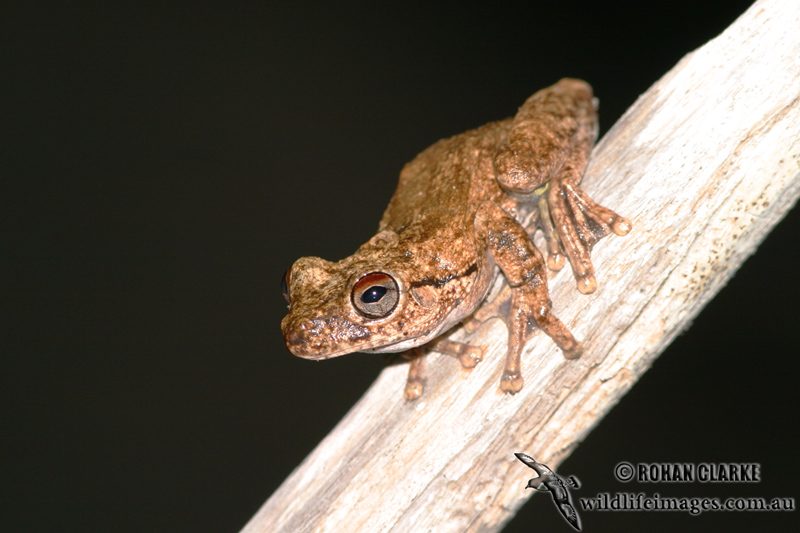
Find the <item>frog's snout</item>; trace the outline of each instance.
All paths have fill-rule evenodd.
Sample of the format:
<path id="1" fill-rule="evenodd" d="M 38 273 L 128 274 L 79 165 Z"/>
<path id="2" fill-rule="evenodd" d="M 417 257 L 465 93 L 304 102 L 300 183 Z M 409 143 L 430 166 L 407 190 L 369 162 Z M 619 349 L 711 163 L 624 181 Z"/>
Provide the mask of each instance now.
<path id="1" fill-rule="evenodd" d="M 284 343 L 288 350 L 295 356 L 310 359 L 322 359 L 318 350 L 314 350 L 308 341 L 308 338 L 301 329 L 292 327 L 286 319 L 281 325 L 284 336 Z"/>
<path id="2" fill-rule="evenodd" d="M 294 355 L 305 359 L 320 360 L 331 358 L 331 336 L 327 334 L 329 327 L 326 321 L 319 318 L 309 320 L 290 316 L 284 318 L 281 324 L 281 329 L 283 333 L 285 346 Z"/>
<path id="3" fill-rule="evenodd" d="M 286 347 L 294 356 L 314 360 L 323 360 L 358 351 L 364 343 L 364 340 L 369 338 L 370 332 L 368 328 L 355 324 L 343 317 L 336 315 L 331 316 L 319 313 L 313 318 L 289 315 L 282 320 L 281 327 Z"/>

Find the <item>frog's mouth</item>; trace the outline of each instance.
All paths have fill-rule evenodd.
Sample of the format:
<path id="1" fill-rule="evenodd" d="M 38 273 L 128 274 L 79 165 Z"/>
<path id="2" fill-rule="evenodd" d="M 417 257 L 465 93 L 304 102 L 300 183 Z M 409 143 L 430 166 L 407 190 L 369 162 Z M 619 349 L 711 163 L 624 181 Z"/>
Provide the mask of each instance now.
<path id="1" fill-rule="evenodd" d="M 378 354 L 383 353 L 396 353 L 401 352 L 427 344 L 429 342 L 439 334 L 435 335 L 428 335 L 412 338 L 410 339 L 406 338 L 399 341 L 389 343 L 378 346 L 358 350 L 359 352 L 366 353 L 374 353 Z"/>
<path id="2" fill-rule="evenodd" d="M 358 325 L 340 317 L 334 316 L 301 320 L 293 320 L 287 316 L 281 324 L 286 347 L 294 356 L 314 360 L 323 360 L 359 351 L 363 346 L 367 345 L 372 332 L 364 326 Z"/>
<path id="3" fill-rule="evenodd" d="M 396 341 L 390 341 L 376 346 L 370 342 L 369 338 L 354 342 L 348 342 L 341 339 L 333 339 L 324 335 L 318 336 L 307 336 L 299 331 L 290 331 L 285 333 L 284 339 L 287 349 L 295 356 L 311 360 L 324 360 L 356 352 L 369 353 L 396 353 L 420 346 L 430 341 L 431 336 L 427 336 L 410 339 L 406 338 Z"/>
<path id="4" fill-rule="evenodd" d="M 423 345 L 439 335 L 439 328 L 424 335 L 411 338 L 407 336 L 398 335 L 399 338 L 387 338 L 378 343 L 374 332 L 366 327 L 332 317 L 327 320 L 313 320 L 298 324 L 284 322 L 282 326 L 286 348 L 295 356 L 312 360 L 323 360 L 357 352 L 370 353 L 391 353 L 400 352 Z M 336 324 L 330 323 L 335 320 Z"/>

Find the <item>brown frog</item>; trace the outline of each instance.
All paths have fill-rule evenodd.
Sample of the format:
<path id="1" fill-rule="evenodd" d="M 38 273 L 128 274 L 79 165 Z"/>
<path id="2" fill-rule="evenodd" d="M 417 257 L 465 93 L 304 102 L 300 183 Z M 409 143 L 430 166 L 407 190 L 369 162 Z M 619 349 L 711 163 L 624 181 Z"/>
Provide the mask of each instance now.
<path id="1" fill-rule="evenodd" d="M 575 79 L 564 79 L 530 97 L 514 116 L 435 143 L 403 168 L 395 193 L 380 223 L 378 234 L 349 257 L 335 263 L 311 256 L 297 260 L 285 276 L 283 290 L 290 308 L 281 325 L 287 348 L 298 357 L 320 360 L 355 352 L 385 353 L 407 351 L 411 361 L 404 397 L 411 400 L 422 394 L 422 345 L 459 358 L 463 366 L 473 368 L 483 354 L 482 348 L 438 338 L 460 322 L 484 320 L 499 309 L 496 303 L 477 312 L 499 272 L 505 276 L 512 296 L 505 321 L 508 328 L 508 351 L 500 388 L 513 394 L 521 389 L 520 357 L 532 319 L 563 351 L 566 358 L 577 358 L 582 346 L 551 310 L 545 261 L 521 223 L 527 219 L 543 231 L 547 247 L 549 269 L 558 270 L 569 260 L 580 293 L 592 293 L 597 287 L 590 255 L 594 243 L 607 234 L 627 235 L 632 223 L 590 199 L 578 186 L 597 135 L 597 102 L 588 83 Z"/>

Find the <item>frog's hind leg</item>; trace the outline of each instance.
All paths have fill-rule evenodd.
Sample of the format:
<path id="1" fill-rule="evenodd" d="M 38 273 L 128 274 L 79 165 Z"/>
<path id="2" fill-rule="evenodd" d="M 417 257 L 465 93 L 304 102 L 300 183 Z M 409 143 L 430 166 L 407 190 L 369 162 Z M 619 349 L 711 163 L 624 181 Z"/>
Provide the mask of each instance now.
<path id="1" fill-rule="evenodd" d="M 525 101 L 512 121 L 505 144 L 499 147 L 493 161 L 496 179 L 505 191 L 524 194 L 531 193 L 549 181 L 565 163 L 573 150 L 575 139 L 583 130 L 590 136 L 589 143 L 593 142 L 597 127 L 597 116 L 591 87 L 585 81 L 565 78 L 550 87 L 540 90 Z"/>
<path id="2" fill-rule="evenodd" d="M 611 232 L 621 236 L 626 235 L 632 227 L 629 220 L 594 202 L 578 185 L 583 173 L 591 146 L 590 139 L 581 139 L 579 134 L 578 144 L 556 177 L 549 183 L 540 200 L 540 208 L 542 212 L 541 226 L 548 244 L 548 252 L 551 258 L 548 262 L 551 266 L 559 266 L 564 261 L 558 256 L 562 251 L 569 261 L 580 292 L 587 294 L 593 292 L 597 286 L 590 254 L 595 243 Z"/>
<path id="3" fill-rule="evenodd" d="M 545 235 L 548 252 L 548 268 L 558 271 L 569 260 L 580 291 L 591 294 L 597 287 L 590 255 L 593 244 L 610 232 L 623 236 L 631 230 L 630 221 L 597 204 L 578 187 L 598 132 L 597 102 L 588 83 L 574 79 L 563 79 L 552 86 L 536 93 L 525 102 L 513 120 L 505 144 L 499 147 L 493 161 L 497 181 L 504 190 L 520 194 L 535 193 L 539 195 L 540 225 Z"/>
<path id="4" fill-rule="evenodd" d="M 543 189 L 539 204 L 541 213 L 540 225 L 543 229 L 548 245 L 549 265 L 559 267 L 563 264 L 562 251 L 569 261 L 580 292 L 587 294 L 593 292 L 597 286 L 590 254 L 593 246 L 603 237 L 612 232 L 623 237 L 631 230 L 631 222 L 593 201 L 579 186 L 597 135 L 597 119 L 593 101 L 592 106 L 581 106 L 576 116 L 579 126 L 575 131 L 568 157 L 552 179 Z"/>

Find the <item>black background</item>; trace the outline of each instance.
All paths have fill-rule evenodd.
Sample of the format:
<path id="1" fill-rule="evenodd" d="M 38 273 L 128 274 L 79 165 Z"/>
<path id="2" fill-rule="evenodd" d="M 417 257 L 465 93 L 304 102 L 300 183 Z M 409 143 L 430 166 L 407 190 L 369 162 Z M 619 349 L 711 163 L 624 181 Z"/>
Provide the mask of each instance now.
<path id="1" fill-rule="evenodd" d="M 283 347 L 278 324 L 285 311 L 278 280 L 299 256 L 314 255 L 337 261 L 372 236 L 403 164 L 436 140 L 512 114 L 528 95 L 566 75 L 590 80 L 600 98 L 603 133 L 653 83 L 683 56 L 723 30 L 750 4 L 745 0 L 636 2 L 532 2 L 505 7 L 423 3 L 326 5 L 306 3 L 195 6 L 104 3 L 69 9 L 6 8 L 3 52 L 2 241 L 2 530 L 11 531 L 237 531 L 362 394 L 384 366 L 383 357 L 359 354 L 319 363 L 293 358 Z M 797 496 L 798 394 L 796 363 L 798 345 L 797 213 L 792 212 L 734 278 L 559 470 L 582 479 L 581 496 L 620 491 L 681 496 Z M 796 523 L 796 514 L 734 513 L 583 513 L 584 530 L 737 531 Z M 761 462 L 763 482 L 756 485 L 622 485 L 612 478 L 613 465 L 620 461 Z M 547 497 L 536 497 L 506 529 L 569 531 Z"/>

